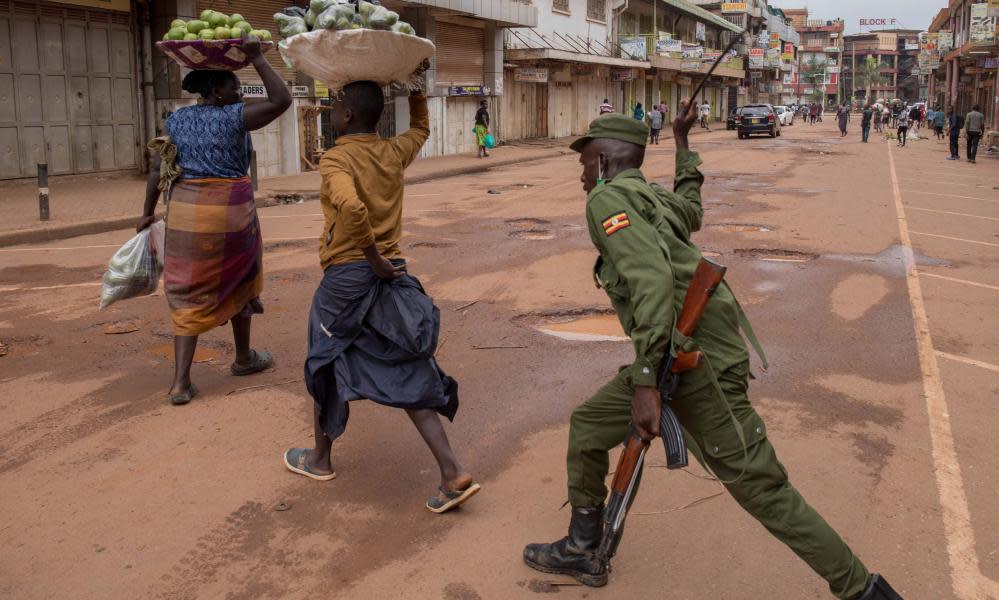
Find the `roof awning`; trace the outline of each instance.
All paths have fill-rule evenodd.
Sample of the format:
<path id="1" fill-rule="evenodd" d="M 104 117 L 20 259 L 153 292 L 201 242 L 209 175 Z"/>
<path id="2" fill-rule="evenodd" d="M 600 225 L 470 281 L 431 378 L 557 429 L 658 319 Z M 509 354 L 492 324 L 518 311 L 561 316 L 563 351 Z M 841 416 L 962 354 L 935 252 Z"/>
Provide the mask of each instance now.
<path id="1" fill-rule="evenodd" d="M 484 20 L 492 20 L 500 27 L 536 27 L 538 23 L 538 9 L 534 6 L 513 0 L 401 0 L 402 5 L 417 6 L 424 6 L 443 10 L 452 13 Z"/>
<path id="2" fill-rule="evenodd" d="M 715 25 L 734 32 L 742 32 L 743 29 L 720 16 L 714 14 L 698 6 L 682 0 L 663 0 L 665 3 L 691 15 L 697 17 Z"/>
<path id="3" fill-rule="evenodd" d="M 636 68 L 646 69 L 651 68 L 652 64 L 646 61 L 639 61 L 622 58 L 547 48 L 535 48 L 533 49 L 506 49 L 504 55 L 504 60 L 513 62 L 524 61 L 550 60 L 605 65 L 617 67 Z"/>
<path id="4" fill-rule="evenodd" d="M 702 74 L 707 74 L 710 68 L 712 63 L 708 62 L 702 62 L 698 70 L 690 70 L 681 68 L 684 60 L 660 56 L 652 56 L 651 61 L 652 67 L 659 69 L 674 71 L 689 75 Z M 712 74 L 712 76 L 739 79 L 743 79 L 745 76 L 744 70 L 719 65 Z"/>

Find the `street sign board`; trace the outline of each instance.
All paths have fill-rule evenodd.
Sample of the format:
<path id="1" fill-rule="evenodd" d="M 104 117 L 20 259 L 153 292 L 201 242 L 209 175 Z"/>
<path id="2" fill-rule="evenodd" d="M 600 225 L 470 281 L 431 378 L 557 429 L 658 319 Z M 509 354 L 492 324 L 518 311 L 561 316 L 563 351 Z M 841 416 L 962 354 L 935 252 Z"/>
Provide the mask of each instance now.
<path id="1" fill-rule="evenodd" d="M 517 68 L 515 71 L 515 81 L 522 82 L 543 83 L 547 83 L 549 79 L 549 69 L 545 68 Z"/>

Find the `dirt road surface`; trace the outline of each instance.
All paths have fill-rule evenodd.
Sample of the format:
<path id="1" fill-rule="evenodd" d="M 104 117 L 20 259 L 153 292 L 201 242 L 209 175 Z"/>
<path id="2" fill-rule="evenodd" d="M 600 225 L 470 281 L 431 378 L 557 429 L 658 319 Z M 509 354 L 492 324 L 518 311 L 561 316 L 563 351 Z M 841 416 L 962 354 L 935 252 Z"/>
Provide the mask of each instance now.
<path id="1" fill-rule="evenodd" d="M 440 362 L 461 383 L 462 407 L 448 435 L 484 490 L 459 511 L 438 517 L 422 509 L 438 478 L 433 460 L 403 413 L 363 402 L 355 403 L 346 435 L 333 446 L 338 479 L 324 484 L 289 473 L 280 460 L 286 447 L 311 443 L 311 406 L 302 382 L 307 310 L 319 277 L 315 246 L 323 223 L 316 202 L 263 209 L 267 313 L 254 320 L 253 343 L 276 354 L 276 369 L 248 379 L 228 376 L 233 349 L 225 328 L 204 335 L 192 374 L 202 393 L 190 406 L 171 407 L 164 396 L 172 373 L 171 328 L 162 294 L 97 309 L 100 276 L 108 258 L 131 234 L 126 230 L 45 244 L 0 249 L 0 337 L 9 354 L 0 358 L 0 596 L 10 598 L 416 598 L 458 600 L 529 598 L 827 598 L 826 585 L 697 469 L 667 473 L 654 452 L 608 587 L 590 590 L 531 570 L 520 561 L 524 543 L 557 539 L 567 527 L 564 458 L 569 413 L 633 356 L 590 273 L 595 253 L 587 237 L 576 158 L 566 156 L 407 188 L 404 253 L 442 311 Z M 786 127 L 782 137 L 741 141 L 725 130 L 695 137 L 694 148 L 704 157 L 706 225 L 694 240 L 724 265 L 772 361 L 767 373 L 755 363 L 751 396 L 794 483 L 874 570 L 883 571 L 907 599 L 999 599 L 999 456 L 995 433 L 999 380 L 999 159 L 981 156 L 978 165 L 946 161 L 946 143 L 920 139 L 901 149 L 880 139 L 861 145 L 858 131 L 841 140 L 829 123 Z M 669 184 L 675 152 L 666 143 L 650 149 L 645 171 L 650 179 Z"/>

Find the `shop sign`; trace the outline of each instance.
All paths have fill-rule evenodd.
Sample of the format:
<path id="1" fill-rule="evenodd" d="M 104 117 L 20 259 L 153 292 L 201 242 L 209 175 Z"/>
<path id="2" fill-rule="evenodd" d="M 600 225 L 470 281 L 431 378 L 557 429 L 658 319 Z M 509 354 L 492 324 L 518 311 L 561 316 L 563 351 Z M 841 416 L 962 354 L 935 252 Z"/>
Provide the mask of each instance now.
<path id="1" fill-rule="evenodd" d="M 792 84 L 793 80 L 793 73 L 787 72 L 789 73 L 784 73 L 782 77 L 782 83 L 785 84 Z"/>
<path id="2" fill-rule="evenodd" d="M 769 44 L 770 48 L 775 49 L 780 49 L 780 38 L 778 32 L 774 32 L 770 33 Z"/>
<path id="3" fill-rule="evenodd" d="M 621 49 L 623 58 L 634 60 L 644 60 L 648 56 L 647 51 L 646 38 L 642 37 L 627 37 L 619 39 L 619 45 Z"/>
<path id="4" fill-rule="evenodd" d="M 516 68 L 514 80 L 520 82 L 543 83 L 547 83 L 549 79 L 549 70 L 546 68 Z"/>
<path id="5" fill-rule="evenodd" d="M 939 51 L 950 51 L 953 47 L 953 33 L 950 31 L 939 31 L 937 34 L 937 46 Z"/>
<path id="6" fill-rule="evenodd" d="M 859 18 L 859 25 L 861 28 L 866 27 L 877 27 L 894 26 L 898 23 L 896 18 Z"/>
<path id="7" fill-rule="evenodd" d="M 701 56 L 701 60 L 705 62 L 713 62 L 721 57 L 721 51 L 704 51 Z"/>
<path id="8" fill-rule="evenodd" d="M 488 88 L 480 85 L 470 85 L 468 86 L 456 86 L 448 88 L 448 96 L 481 96 L 488 95 Z"/>
<path id="9" fill-rule="evenodd" d="M 985 4 L 971 4 L 971 11 L 970 34 L 972 46 L 989 46 L 994 44 L 995 40 L 995 29 L 996 19 L 989 16 L 989 6 Z"/>
<path id="10" fill-rule="evenodd" d="M 243 83 L 240 87 L 241 94 L 245 98 L 266 98 L 267 96 L 266 89 L 262 83 Z"/>
<path id="11" fill-rule="evenodd" d="M 723 14 L 730 13 L 743 13 L 748 12 L 748 2 L 723 2 L 721 5 L 721 11 Z"/>
<path id="12" fill-rule="evenodd" d="M 840 73 L 840 67 L 838 66 L 827 66 L 825 70 L 826 74 L 836 74 Z"/>
<path id="13" fill-rule="evenodd" d="M 836 46 L 829 46 L 823 48 L 823 52 L 829 54 L 842 52 L 840 48 Z"/>
<path id="14" fill-rule="evenodd" d="M 636 79 L 636 71 L 633 69 L 612 69 L 611 74 L 611 81 L 618 82 L 632 81 Z"/>
<path id="15" fill-rule="evenodd" d="M 904 45 L 904 50 L 908 51 L 919 50 L 921 45 L 917 42 L 906 41 Z"/>
<path id="16" fill-rule="evenodd" d="M 681 71 L 700 71 L 702 64 L 700 61 L 682 61 L 681 64 Z"/>
<path id="17" fill-rule="evenodd" d="M 671 37 L 662 37 L 664 34 L 660 33 L 660 37 L 656 42 L 656 53 L 660 55 L 675 53 L 682 53 L 683 47 L 682 39 L 674 39 Z M 669 36 L 669 34 L 665 34 L 665 35 Z"/>
<path id="18" fill-rule="evenodd" d="M 749 69 L 762 69 L 764 66 L 764 49 L 760 48 L 748 48 L 749 56 Z"/>
<path id="19" fill-rule="evenodd" d="M 703 46 L 697 45 L 692 45 L 684 44 L 682 51 L 682 59 L 696 59 L 700 60 L 703 56 L 704 50 Z"/>
<path id="20" fill-rule="evenodd" d="M 595 70 L 593 65 L 591 65 L 580 63 L 571 63 L 571 71 L 573 75 L 581 76 L 585 76 L 592 75 Z"/>
<path id="21" fill-rule="evenodd" d="M 329 89 L 327 85 L 321 81 L 315 80 L 314 85 L 316 97 L 321 98 L 325 98 L 329 96 Z"/>
<path id="22" fill-rule="evenodd" d="M 310 97 L 311 95 L 310 91 L 308 86 L 298 85 L 293 85 L 290 89 L 292 97 Z"/>
<path id="23" fill-rule="evenodd" d="M 978 59 L 978 66 L 982 67 L 986 69 L 994 69 L 999 68 L 999 57 L 982 57 Z"/>

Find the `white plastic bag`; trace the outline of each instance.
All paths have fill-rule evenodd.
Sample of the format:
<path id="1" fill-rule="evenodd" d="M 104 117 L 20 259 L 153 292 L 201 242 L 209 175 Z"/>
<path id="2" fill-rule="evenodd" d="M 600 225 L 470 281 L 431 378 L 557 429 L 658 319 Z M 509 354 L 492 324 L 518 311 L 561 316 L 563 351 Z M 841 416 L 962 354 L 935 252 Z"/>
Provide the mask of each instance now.
<path id="1" fill-rule="evenodd" d="M 280 52 L 287 63 L 297 70 L 328 85 L 331 90 L 339 90 L 353 81 L 371 80 L 381 85 L 407 82 L 410 76 L 423 62 L 434 54 L 435 48 L 433 43 L 423 38 L 392 31 L 365 29 L 345 30 L 347 31 L 317 30 L 292 36 L 279 43 Z"/>
<path id="2" fill-rule="evenodd" d="M 162 271 L 162 251 L 164 224 L 162 219 L 137 234 L 123 245 L 110 260 L 103 278 L 100 307 L 102 309 L 117 301 L 150 294 L 156 291 Z M 155 239 L 159 242 L 154 251 Z"/>

